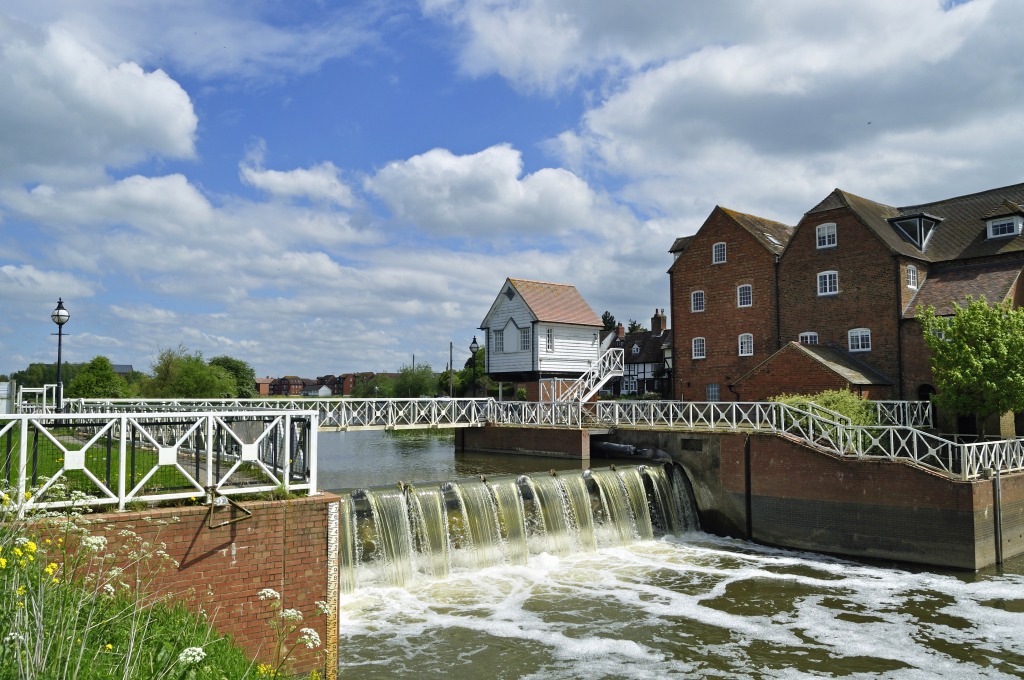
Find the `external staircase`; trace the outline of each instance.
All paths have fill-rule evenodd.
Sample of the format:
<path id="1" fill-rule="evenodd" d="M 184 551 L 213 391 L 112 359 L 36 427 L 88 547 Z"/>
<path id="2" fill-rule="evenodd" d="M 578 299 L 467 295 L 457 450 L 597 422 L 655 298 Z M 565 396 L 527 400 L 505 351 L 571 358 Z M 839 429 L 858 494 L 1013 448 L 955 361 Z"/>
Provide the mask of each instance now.
<path id="1" fill-rule="evenodd" d="M 622 377 L 624 368 L 624 351 L 620 348 L 609 348 L 604 352 L 596 363 L 585 373 L 575 380 L 555 379 L 541 383 L 541 402 L 585 402 L 590 400 L 611 378 Z"/>

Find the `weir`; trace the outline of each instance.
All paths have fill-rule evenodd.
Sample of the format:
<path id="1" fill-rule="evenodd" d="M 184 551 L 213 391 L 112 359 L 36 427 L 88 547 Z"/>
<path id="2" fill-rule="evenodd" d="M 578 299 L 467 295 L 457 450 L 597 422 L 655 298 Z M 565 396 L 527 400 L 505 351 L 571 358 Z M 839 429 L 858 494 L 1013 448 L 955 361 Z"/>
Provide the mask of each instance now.
<path id="1" fill-rule="evenodd" d="M 340 531 L 340 584 L 343 592 L 351 592 L 361 586 L 386 585 L 402 587 L 419 578 L 442 579 L 454 571 L 468 571 L 500 565 L 524 565 L 531 554 L 566 555 L 650 539 L 661 534 L 679 535 L 699 529 L 695 504 L 685 475 L 677 465 L 640 465 L 606 469 L 469 479 L 412 486 L 402 482 L 392 487 L 360 489 L 342 497 Z"/>

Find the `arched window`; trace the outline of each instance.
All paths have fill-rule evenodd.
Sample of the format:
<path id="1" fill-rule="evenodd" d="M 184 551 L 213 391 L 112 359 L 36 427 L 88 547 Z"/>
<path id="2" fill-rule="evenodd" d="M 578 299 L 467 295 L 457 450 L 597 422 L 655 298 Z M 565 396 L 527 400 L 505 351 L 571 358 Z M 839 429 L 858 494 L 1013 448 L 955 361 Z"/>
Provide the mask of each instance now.
<path id="1" fill-rule="evenodd" d="M 850 352 L 865 352 L 871 350 L 871 334 L 869 329 L 865 328 L 858 328 L 848 331 L 848 347 Z"/>
<path id="2" fill-rule="evenodd" d="M 704 359 L 706 356 L 706 345 L 704 337 L 696 337 L 692 339 L 691 346 L 691 359 Z"/>
<path id="3" fill-rule="evenodd" d="M 744 284 L 737 287 L 737 307 L 752 307 L 752 285 L 748 284 Z"/>
<path id="4" fill-rule="evenodd" d="M 799 334 L 798 338 L 799 344 L 810 345 L 819 345 L 819 340 L 817 332 L 804 332 Z"/>
<path id="5" fill-rule="evenodd" d="M 738 341 L 739 356 L 752 356 L 754 352 L 753 335 L 749 333 L 739 334 Z"/>
<path id="6" fill-rule="evenodd" d="M 827 223 L 817 226 L 816 231 L 816 241 L 818 249 L 835 247 L 837 243 L 836 223 Z"/>
<path id="7" fill-rule="evenodd" d="M 817 294 L 820 296 L 833 295 L 838 294 L 839 290 L 838 285 L 838 271 L 824 271 L 817 274 Z"/>
<path id="8" fill-rule="evenodd" d="M 918 271 L 915 265 L 908 265 L 906 270 L 907 276 L 907 284 L 908 288 L 914 289 L 918 289 Z"/>

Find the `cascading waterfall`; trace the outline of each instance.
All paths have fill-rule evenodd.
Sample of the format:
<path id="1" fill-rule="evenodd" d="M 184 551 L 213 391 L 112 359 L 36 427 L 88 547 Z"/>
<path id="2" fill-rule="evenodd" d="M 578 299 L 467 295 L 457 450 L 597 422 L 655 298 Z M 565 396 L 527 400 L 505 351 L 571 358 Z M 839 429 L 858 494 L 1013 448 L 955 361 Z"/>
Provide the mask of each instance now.
<path id="1" fill-rule="evenodd" d="M 343 592 L 351 592 L 361 584 L 404 586 L 418 575 L 439 580 L 454 570 L 476 569 L 503 564 L 525 564 L 529 554 L 549 553 L 561 555 L 648 540 L 658 531 L 675 534 L 699 529 L 689 483 L 678 466 L 649 465 L 590 470 L 580 473 L 556 473 L 458 480 L 437 485 L 424 484 L 360 490 L 342 498 L 340 530 L 340 584 Z"/>

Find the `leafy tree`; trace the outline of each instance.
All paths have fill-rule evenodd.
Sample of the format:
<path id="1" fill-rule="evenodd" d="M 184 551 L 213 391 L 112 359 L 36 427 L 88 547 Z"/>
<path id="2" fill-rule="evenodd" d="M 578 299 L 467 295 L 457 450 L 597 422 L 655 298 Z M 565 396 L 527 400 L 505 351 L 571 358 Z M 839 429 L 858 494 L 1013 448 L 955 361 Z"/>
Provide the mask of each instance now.
<path id="1" fill-rule="evenodd" d="M 460 394 L 463 388 L 462 379 L 462 371 L 451 372 L 446 370 L 438 376 L 438 388 L 444 396 Z M 450 384 L 454 384 L 454 389 L 450 389 Z"/>
<path id="2" fill-rule="evenodd" d="M 56 363 L 33 363 L 23 370 L 12 373 L 10 377 L 22 387 L 38 388 L 48 384 L 55 384 L 57 380 L 57 372 Z M 70 385 L 78 370 L 86 364 L 71 364 L 65 361 L 62 366 L 61 379 L 65 385 Z"/>
<path id="3" fill-rule="evenodd" d="M 109 358 L 102 356 L 97 356 L 79 370 L 67 388 L 65 396 L 73 398 L 92 398 L 111 399 L 124 398 L 130 395 L 127 381 L 115 372 Z"/>
<path id="4" fill-rule="evenodd" d="M 612 331 L 616 329 L 617 323 L 616 318 L 607 310 L 602 314 L 603 330 L 608 331 Z"/>
<path id="5" fill-rule="evenodd" d="M 372 378 L 366 379 L 358 376 L 354 383 L 351 396 L 355 398 L 390 398 L 394 396 L 394 380 L 389 376 L 385 374 L 376 374 Z"/>
<path id="6" fill-rule="evenodd" d="M 235 384 L 233 395 L 238 398 L 256 398 L 256 381 L 255 372 L 252 366 L 244 361 L 227 356 L 219 356 L 209 360 L 209 365 L 222 368 L 233 377 Z"/>
<path id="7" fill-rule="evenodd" d="M 480 347 L 475 354 L 476 364 L 476 395 L 479 397 L 487 395 L 493 383 L 485 373 L 486 361 L 486 351 L 484 347 Z M 463 386 L 462 395 L 468 397 L 473 395 L 474 375 L 474 358 L 472 354 L 466 361 L 462 370 L 458 372 L 457 382 Z"/>
<path id="8" fill-rule="evenodd" d="M 643 325 L 636 321 L 630 318 L 626 332 L 630 334 L 636 332 L 642 332 L 647 330 Z"/>
<path id="9" fill-rule="evenodd" d="M 953 316 L 938 316 L 930 306 L 918 312 L 925 342 L 933 354 L 931 362 L 937 393 L 931 397 L 937 407 L 959 414 L 974 414 L 979 422 L 979 433 L 984 435 L 984 422 L 990 416 L 1011 411 L 1024 412 L 1024 309 L 1013 309 L 1009 302 L 990 306 L 983 296 L 977 300 L 968 297 L 966 307 L 956 303 Z"/>
<path id="10" fill-rule="evenodd" d="M 428 363 L 414 366 L 403 365 L 400 369 L 399 373 L 394 382 L 394 396 L 400 398 L 414 398 L 426 396 L 433 396 L 438 393 L 438 377 Z"/>
<path id="11" fill-rule="evenodd" d="M 182 344 L 176 349 L 162 349 L 152 367 L 153 376 L 142 384 L 142 395 L 146 397 L 167 398 L 213 398 L 231 396 L 236 389 L 234 376 L 221 366 L 213 366 L 206 363 L 200 352 L 191 353 Z"/>

